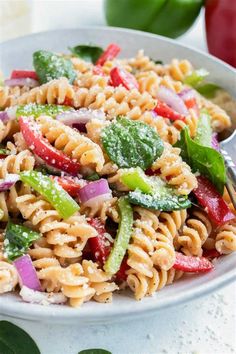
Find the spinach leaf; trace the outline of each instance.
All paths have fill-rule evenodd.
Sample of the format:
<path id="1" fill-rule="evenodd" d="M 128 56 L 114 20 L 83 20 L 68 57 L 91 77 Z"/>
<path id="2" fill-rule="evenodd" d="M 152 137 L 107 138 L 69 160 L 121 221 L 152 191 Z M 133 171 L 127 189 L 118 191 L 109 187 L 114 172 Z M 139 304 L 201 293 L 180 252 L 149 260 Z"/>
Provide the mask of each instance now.
<path id="1" fill-rule="evenodd" d="M 223 158 L 220 153 L 212 148 L 200 145 L 196 142 L 190 138 L 188 129 L 187 127 L 181 131 L 180 140 L 173 146 L 181 148 L 181 155 L 184 161 L 186 161 L 191 167 L 193 172 L 198 172 L 211 180 L 211 181 L 216 187 L 218 191 L 222 194 L 226 180 L 226 174 L 224 162 Z"/>
<path id="2" fill-rule="evenodd" d="M 103 349 L 85 349 L 87 350 L 83 350 L 78 353 L 79 354 L 112 354 L 111 352 Z"/>
<path id="3" fill-rule="evenodd" d="M 6 253 L 8 260 L 12 261 L 17 258 L 21 256 L 27 252 L 29 247 L 32 245 L 33 241 L 34 241 L 41 237 L 41 234 L 30 229 L 29 228 L 22 225 L 14 224 L 13 222 L 9 221 L 8 222 L 7 227 L 5 232 L 4 243 L 4 252 Z"/>
<path id="4" fill-rule="evenodd" d="M 74 109 L 69 106 L 58 105 L 50 104 L 45 105 L 41 104 L 32 103 L 25 105 L 19 105 L 17 108 L 16 112 L 16 116 L 17 118 L 21 116 L 32 116 L 37 117 L 43 114 L 48 115 L 54 117 L 59 114 L 69 110 L 73 110 Z"/>
<path id="5" fill-rule="evenodd" d="M 101 55 L 103 53 L 103 49 L 101 47 L 90 45 L 77 45 L 77 46 L 70 48 L 69 48 L 73 55 L 77 56 L 84 60 L 92 63 L 95 64 L 97 60 Z"/>
<path id="6" fill-rule="evenodd" d="M 117 164 L 120 167 L 128 168 L 133 167 L 139 167 L 146 170 L 162 153 L 164 148 L 163 143 L 159 136 L 151 126 L 139 121 L 135 121 L 122 117 L 115 122 L 104 128 L 101 135 L 104 148 L 111 160 Z"/>
<path id="7" fill-rule="evenodd" d="M 196 89 L 201 95 L 207 98 L 214 98 L 217 91 L 221 89 L 221 87 L 215 84 L 210 82 L 205 82 L 207 83 L 203 83 L 197 86 Z"/>
<path id="8" fill-rule="evenodd" d="M 33 53 L 33 64 L 36 72 L 39 78 L 40 84 L 46 83 L 46 82 L 63 77 L 68 78 L 69 82 L 72 84 L 76 77 L 76 73 L 73 66 L 72 62 L 68 59 L 66 59 L 61 56 L 51 52 L 43 50 L 40 50 Z"/>
<path id="9" fill-rule="evenodd" d="M 206 110 L 202 110 L 200 113 L 199 119 L 198 120 L 196 136 L 195 135 L 194 141 L 199 144 L 205 146 L 211 147 L 212 135 L 211 123 L 211 118 L 210 116 Z"/>
<path id="10" fill-rule="evenodd" d="M 40 354 L 40 352 L 36 344 L 33 340 L 24 330 L 13 324 L 7 321 L 0 321 L 0 353 L 9 354 L 24 354 L 28 353 L 33 354 Z"/>

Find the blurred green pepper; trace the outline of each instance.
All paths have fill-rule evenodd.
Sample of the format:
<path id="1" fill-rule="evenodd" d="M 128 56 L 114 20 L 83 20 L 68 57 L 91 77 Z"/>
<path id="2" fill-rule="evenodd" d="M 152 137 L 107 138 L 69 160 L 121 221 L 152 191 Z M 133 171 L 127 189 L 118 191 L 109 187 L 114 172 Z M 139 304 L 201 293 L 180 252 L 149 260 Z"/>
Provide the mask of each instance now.
<path id="1" fill-rule="evenodd" d="M 183 34 L 191 27 L 198 15 L 203 4 L 203 0 L 105 0 L 105 7 L 107 23 L 113 26 L 137 29 L 175 38 Z"/>

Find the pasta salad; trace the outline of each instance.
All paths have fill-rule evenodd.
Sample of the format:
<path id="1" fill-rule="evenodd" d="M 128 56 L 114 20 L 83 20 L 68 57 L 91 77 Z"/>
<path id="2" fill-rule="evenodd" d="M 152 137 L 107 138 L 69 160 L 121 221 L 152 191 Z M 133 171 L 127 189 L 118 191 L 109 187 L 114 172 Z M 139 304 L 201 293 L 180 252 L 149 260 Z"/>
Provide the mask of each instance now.
<path id="1" fill-rule="evenodd" d="M 217 134 L 231 126 L 230 116 L 208 98 L 219 88 L 207 80 L 207 71 L 203 69 L 196 70 L 188 60 L 173 59 L 168 65 L 151 59 L 140 50 L 135 57 L 126 59 L 117 58 L 122 48 L 112 43 L 105 50 L 96 46 L 79 45 L 70 49 L 71 54 L 59 54 L 39 49 L 33 55 L 34 71 L 13 69 L 9 79 L 4 80 L 0 90 L 0 221 L 1 225 L 0 242 L 0 294 L 17 290 L 24 301 L 42 304 L 68 304 L 77 308 L 87 301 L 110 302 L 114 291 L 129 288 L 137 300 L 149 296 L 190 273 L 198 274 L 213 271 L 213 259 L 236 251 L 236 214 L 225 188 L 226 176 L 224 161 L 219 151 Z"/>

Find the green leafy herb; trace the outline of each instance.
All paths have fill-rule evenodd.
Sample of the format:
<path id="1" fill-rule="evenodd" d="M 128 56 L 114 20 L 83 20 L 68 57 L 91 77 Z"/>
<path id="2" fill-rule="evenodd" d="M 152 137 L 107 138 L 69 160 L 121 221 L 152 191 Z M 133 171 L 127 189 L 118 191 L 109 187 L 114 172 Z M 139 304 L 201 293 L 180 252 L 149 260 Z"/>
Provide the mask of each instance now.
<path id="1" fill-rule="evenodd" d="M 125 118 L 119 118 L 117 121 L 104 128 L 102 132 L 102 140 L 104 148 L 111 160 L 117 164 L 120 167 L 128 168 L 133 167 L 140 167 L 144 169 L 148 168 L 162 153 L 164 148 L 162 140 L 152 127 L 140 121 L 135 121 Z"/>
<path id="2" fill-rule="evenodd" d="M 21 116 L 31 116 L 38 117 L 43 114 L 48 115 L 52 117 L 54 117 L 59 114 L 72 109 L 70 106 L 56 105 L 50 104 L 44 105 L 40 104 L 30 103 L 31 104 L 23 105 L 19 105 L 17 108 L 16 112 L 16 116 L 17 118 Z"/>
<path id="3" fill-rule="evenodd" d="M 92 63 L 95 64 L 97 60 L 101 55 L 103 53 L 103 49 L 101 47 L 90 45 L 77 45 L 77 46 L 70 48 L 69 48 L 73 55 L 77 56 L 83 59 L 84 60 Z"/>
<path id="4" fill-rule="evenodd" d="M 5 354 L 41 354 L 36 344 L 32 338 L 22 329 L 15 325 L 7 321 L 0 321 L 0 353 Z"/>
<path id="5" fill-rule="evenodd" d="M 201 95 L 207 98 L 214 98 L 217 91 L 221 89 L 221 87 L 213 83 L 207 82 L 205 83 L 203 83 L 197 86 L 196 89 Z"/>
<path id="6" fill-rule="evenodd" d="M 165 63 L 161 60 L 150 59 L 156 64 L 160 64 L 162 65 Z"/>
<path id="7" fill-rule="evenodd" d="M 184 83 L 191 86 L 195 88 L 198 85 L 209 75 L 209 72 L 203 68 L 200 69 L 195 71 L 194 71 L 184 79 Z"/>
<path id="8" fill-rule="evenodd" d="M 33 53 L 33 64 L 36 72 L 39 78 L 40 83 L 42 84 L 52 80 L 64 77 L 68 78 L 69 82 L 72 84 L 76 77 L 76 73 L 70 60 L 51 52 L 43 50 L 40 50 Z"/>
<path id="9" fill-rule="evenodd" d="M 152 183 L 152 194 L 147 194 L 143 193 L 139 188 L 132 192 L 129 192 L 128 196 L 129 200 L 132 204 L 139 205 L 148 209 L 152 209 L 156 210 L 165 211 L 179 210 L 188 208 L 192 205 L 186 196 L 180 196 L 176 194 L 176 190 L 158 177 L 157 176 L 153 177 L 148 177 Z"/>
<path id="10" fill-rule="evenodd" d="M 34 241 L 41 237 L 41 234 L 30 229 L 29 228 L 22 225 L 16 224 L 10 221 L 8 221 L 7 227 L 5 232 L 4 243 L 4 251 L 7 256 L 8 260 L 12 261 L 17 258 L 25 254 Z"/>
<path id="11" fill-rule="evenodd" d="M 223 158 L 220 153 L 212 148 L 200 145 L 196 142 L 190 138 L 189 131 L 187 127 L 181 131 L 181 136 L 179 141 L 174 146 L 181 148 L 181 155 L 184 161 L 186 161 L 191 167 L 193 172 L 199 172 L 203 175 L 210 179 L 211 181 L 222 195 L 224 187 L 226 180 L 226 174 L 224 162 Z"/>
<path id="12" fill-rule="evenodd" d="M 96 172 L 86 177 L 86 180 L 91 181 L 95 181 L 100 179 L 100 177 Z"/>
<path id="13" fill-rule="evenodd" d="M 197 130 L 196 135 L 194 139 L 195 142 L 201 145 L 211 147 L 212 135 L 211 123 L 211 118 L 207 111 L 206 110 L 202 110 L 199 117 L 197 126 Z"/>
<path id="14" fill-rule="evenodd" d="M 103 349 L 85 349 L 87 350 L 83 350 L 78 353 L 79 354 L 112 354 L 111 352 Z"/>

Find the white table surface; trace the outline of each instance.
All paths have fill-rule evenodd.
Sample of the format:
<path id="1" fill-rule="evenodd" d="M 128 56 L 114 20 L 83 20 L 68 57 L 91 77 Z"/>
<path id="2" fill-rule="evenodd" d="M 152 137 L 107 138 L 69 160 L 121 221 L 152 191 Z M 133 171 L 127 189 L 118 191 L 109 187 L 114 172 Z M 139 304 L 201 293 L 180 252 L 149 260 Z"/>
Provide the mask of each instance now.
<path id="1" fill-rule="evenodd" d="M 106 325 L 84 325 L 80 323 L 75 326 L 38 323 L 0 316 L 0 320 L 8 320 L 18 325 L 24 329 L 34 338 L 43 354 L 77 354 L 80 350 L 88 348 L 103 348 L 109 350 L 114 354 L 229 354 L 236 353 L 236 284 L 231 285 L 209 296 L 198 299 L 190 303 L 155 313 L 151 317 L 127 321 L 123 323 L 117 323 Z M 54 1 L 35 0 L 33 10 L 34 18 L 32 28 L 33 32 L 50 29 L 75 27 L 79 25 L 104 25 L 105 23 L 102 7 L 101 0 Z M 192 29 L 178 40 L 184 43 L 206 51 L 206 47 L 203 26 L 203 19 L 202 15 Z"/>

